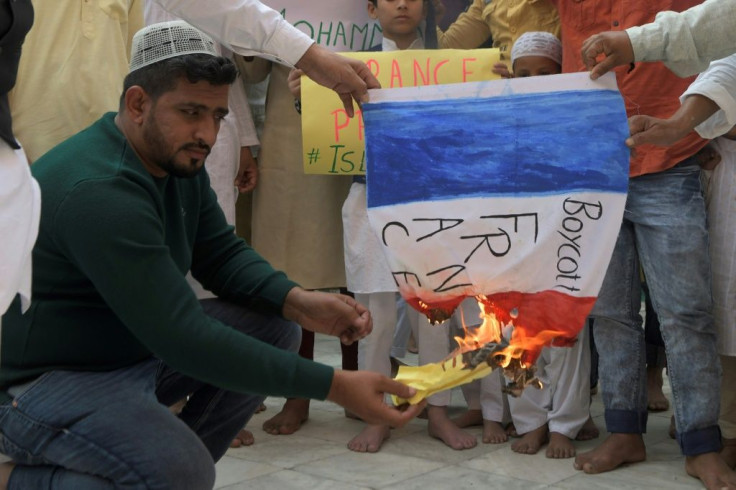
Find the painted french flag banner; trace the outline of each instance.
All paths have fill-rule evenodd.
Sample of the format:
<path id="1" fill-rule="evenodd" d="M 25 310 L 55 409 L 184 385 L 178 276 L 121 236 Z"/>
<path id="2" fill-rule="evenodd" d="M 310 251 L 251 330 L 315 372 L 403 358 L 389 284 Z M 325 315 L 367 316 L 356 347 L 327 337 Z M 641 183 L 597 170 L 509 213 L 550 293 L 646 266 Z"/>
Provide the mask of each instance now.
<path id="1" fill-rule="evenodd" d="M 532 337 L 549 331 L 557 346 L 574 340 L 596 300 L 619 232 L 626 199 L 630 154 L 624 142 L 629 133 L 624 105 L 612 74 L 593 82 L 585 73 L 372 91 L 370 102 L 363 105 L 366 144 L 368 216 L 382 246 L 402 296 L 432 321 L 445 320 L 466 296 L 478 297 L 504 325 L 510 323 L 524 335 Z M 541 347 L 526 353 L 526 361 L 535 360 Z"/>

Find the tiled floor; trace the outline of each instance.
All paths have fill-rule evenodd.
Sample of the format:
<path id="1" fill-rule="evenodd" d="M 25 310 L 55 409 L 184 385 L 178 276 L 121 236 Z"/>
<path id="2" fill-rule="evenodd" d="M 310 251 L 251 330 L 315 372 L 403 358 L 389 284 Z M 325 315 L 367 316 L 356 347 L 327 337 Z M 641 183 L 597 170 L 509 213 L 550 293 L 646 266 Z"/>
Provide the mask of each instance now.
<path id="1" fill-rule="evenodd" d="M 571 460 L 552 460 L 545 458 L 543 450 L 535 456 L 521 455 L 511 452 L 510 443 L 495 445 L 480 444 L 472 450 L 454 451 L 426 434 L 426 421 L 415 419 L 402 429 L 394 430 L 379 452 L 374 454 L 357 454 L 347 449 L 346 442 L 364 427 L 361 422 L 345 418 L 342 408 L 328 402 L 312 402 L 309 421 L 295 434 L 288 436 L 271 436 L 261 430 L 261 423 L 279 411 L 284 400 L 271 398 L 265 402 L 269 409 L 254 417 L 248 427 L 255 434 L 256 442 L 253 446 L 230 450 L 217 466 L 216 488 L 232 490 L 240 489 L 259 490 L 316 489 L 327 490 L 390 489 L 414 490 L 445 489 L 461 490 L 468 489 L 663 489 L 703 488 L 698 482 L 684 472 L 684 461 L 676 444 L 667 434 L 671 412 L 651 414 L 645 439 L 648 451 L 648 461 L 600 475 L 586 475 L 574 470 Z M 314 354 L 318 361 L 335 366 L 340 365 L 340 351 L 336 339 L 318 335 Z M 592 411 L 598 426 L 603 429 L 601 396 L 595 396 Z M 463 401 L 459 391 L 453 398 L 452 411 L 461 411 Z M 587 451 L 599 442 L 576 443 L 577 451 Z M 479 437 L 481 432 L 479 427 L 470 430 Z M 409 363 L 416 362 L 414 358 L 408 358 Z M 669 395 L 669 387 L 665 385 L 665 392 Z"/>

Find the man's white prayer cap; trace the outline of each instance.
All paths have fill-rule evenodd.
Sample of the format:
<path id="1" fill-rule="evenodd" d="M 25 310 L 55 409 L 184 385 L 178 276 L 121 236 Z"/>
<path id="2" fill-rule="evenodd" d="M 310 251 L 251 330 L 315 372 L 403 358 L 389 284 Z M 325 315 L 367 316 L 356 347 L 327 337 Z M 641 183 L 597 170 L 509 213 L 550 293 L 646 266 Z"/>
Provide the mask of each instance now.
<path id="1" fill-rule="evenodd" d="M 212 38 L 184 21 L 177 20 L 152 24 L 138 31 L 133 37 L 131 52 L 130 72 L 160 61 L 173 57 L 198 53 L 219 56 Z"/>
<path id="2" fill-rule="evenodd" d="M 511 60 L 512 66 L 516 59 L 526 56 L 540 56 L 548 58 L 561 65 L 562 63 L 562 46 L 560 41 L 555 35 L 548 32 L 534 31 L 522 34 L 515 42 L 512 48 L 511 55 Z"/>

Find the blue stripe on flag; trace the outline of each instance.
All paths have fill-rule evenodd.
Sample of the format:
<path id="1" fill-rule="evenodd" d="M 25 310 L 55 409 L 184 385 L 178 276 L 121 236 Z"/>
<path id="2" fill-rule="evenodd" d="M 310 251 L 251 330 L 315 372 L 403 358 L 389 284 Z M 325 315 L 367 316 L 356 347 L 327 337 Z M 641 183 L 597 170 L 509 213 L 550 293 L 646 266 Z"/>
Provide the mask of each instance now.
<path id="1" fill-rule="evenodd" d="M 618 92 L 609 90 L 582 91 L 550 92 L 481 98 L 460 98 L 445 100 L 370 103 L 363 106 L 368 182 L 368 206 L 372 207 L 417 201 L 440 200 L 468 197 L 557 194 L 575 191 L 627 192 L 629 152 L 624 143 L 628 130 L 623 101 Z M 371 179 L 374 174 L 380 181 Z"/>

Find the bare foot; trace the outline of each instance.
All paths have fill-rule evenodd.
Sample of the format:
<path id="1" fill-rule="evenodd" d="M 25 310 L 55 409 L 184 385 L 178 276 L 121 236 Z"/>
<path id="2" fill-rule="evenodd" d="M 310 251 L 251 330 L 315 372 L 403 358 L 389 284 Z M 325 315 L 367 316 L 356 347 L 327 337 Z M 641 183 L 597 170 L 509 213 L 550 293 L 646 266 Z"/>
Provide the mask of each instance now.
<path id="1" fill-rule="evenodd" d="M 522 454 L 536 454 L 539 450 L 549 439 L 548 428 L 546 423 L 538 428 L 522 435 L 520 440 L 516 441 L 511 445 L 511 449 L 515 452 Z"/>
<path id="2" fill-rule="evenodd" d="M 576 436 L 575 440 L 582 441 L 591 440 L 599 437 L 599 430 L 596 425 L 591 416 L 587 420 Z"/>
<path id="3" fill-rule="evenodd" d="M 669 409 L 669 402 L 662 390 L 663 382 L 662 367 L 654 366 L 649 366 L 647 369 L 647 394 L 648 400 L 647 407 L 648 411 L 657 412 L 665 411 Z"/>
<path id="4" fill-rule="evenodd" d="M 267 408 L 265 404 L 263 403 L 261 403 L 256 409 L 254 413 L 260 413 L 266 410 Z"/>
<path id="5" fill-rule="evenodd" d="M 7 462 L 0 464 L 0 490 L 4 490 L 7 489 L 7 484 L 11 473 L 16 464 Z"/>
<path id="6" fill-rule="evenodd" d="M 712 490 L 727 489 L 736 489 L 736 474 L 716 452 L 711 452 L 693 456 L 686 456 L 686 471 L 691 476 L 700 479 L 706 489 Z"/>
<path id="7" fill-rule="evenodd" d="M 482 442 L 485 443 L 498 444 L 506 442 L 508 440 L 508 436 L 500 423 L 489 420 L 483 420 L 483 425 Z"/>
<path id="8" fill-rule="evenodd" d="M 238 448 L 244 446 L 250 446 L 255 442 L 253 434 L 249 430 L 242 429 L 231 442 L 230 445 L 231 448 Z"/>
<path id="9" fill-rule="evenodd" d="M 474 436 L 462 430 L 457 426 L 453 422 L 447 415 L 446 407 L 442 406 L 433 406 L 427 405 L 428 421 L 428 431 L 430 436 L 441 440 L 450 447 L 457 450 L 469 449 L 477 446 L 477 440 Z"/>
<path id="10" fill-rule="evenodd" d="M 596 448 L 591 451 L 578 455 L 575 460 L 574 465 L 575 469 L 582 470 L 586 473 L 591 474 L 596 474 L 612 470 L 624 464 L 644 461 L 646 458 L 646 450 L 641 434 L 613 433 Z"/>
<path id="11" fill-rule="evenodd" d="M 516 438 L 520 436 L 516 430 L 515 426 L 512 421 L 505 429 L 506 434 L 510 437 Z"/>
<path id="12" fill-rule="evenodd" d="M 452 419 L 456 426 L 463 428 L 483 425 L 484 421 L 482 415 L 481 409 L 469 409 L 461 415 Z"/>
<path id="13" fill-rule="evenodd" d="M 265 421 L 262 426 L 264 431 L 273 435 L 287 435 L 295 432 L 307 421 L 309 413 L 309 400 L 303 399 L 289 398 L 285 403 L 281 411 L 273 417 Z"/>
<path id="14" fill-rule="evenodd" d="M 367 425 L 361 432 L 348 442 L 347 447 L 351 450 L 357 452 L 365 452 L 374 453 L 378 451 L 382 445 L 382 443 L 390 437 L 390 427 L 383 425 Z"/>
<path id="15" fill-rule="evenodd" d="M 721 457 L 725 462 L 731 469 L 736 469 L 736 438 L 731 439 L 725 438 L 723 440 L 723 446 L 720 453 Z"/>
<path id="16" fill-rule="evenodd" d="M 577 453 L 571 439 L 562 434 L 555 432 L 549 432 L 549 443 L 546 452 L 546 457 L 554 459 L 564 459 L 573 457 Z"/>

